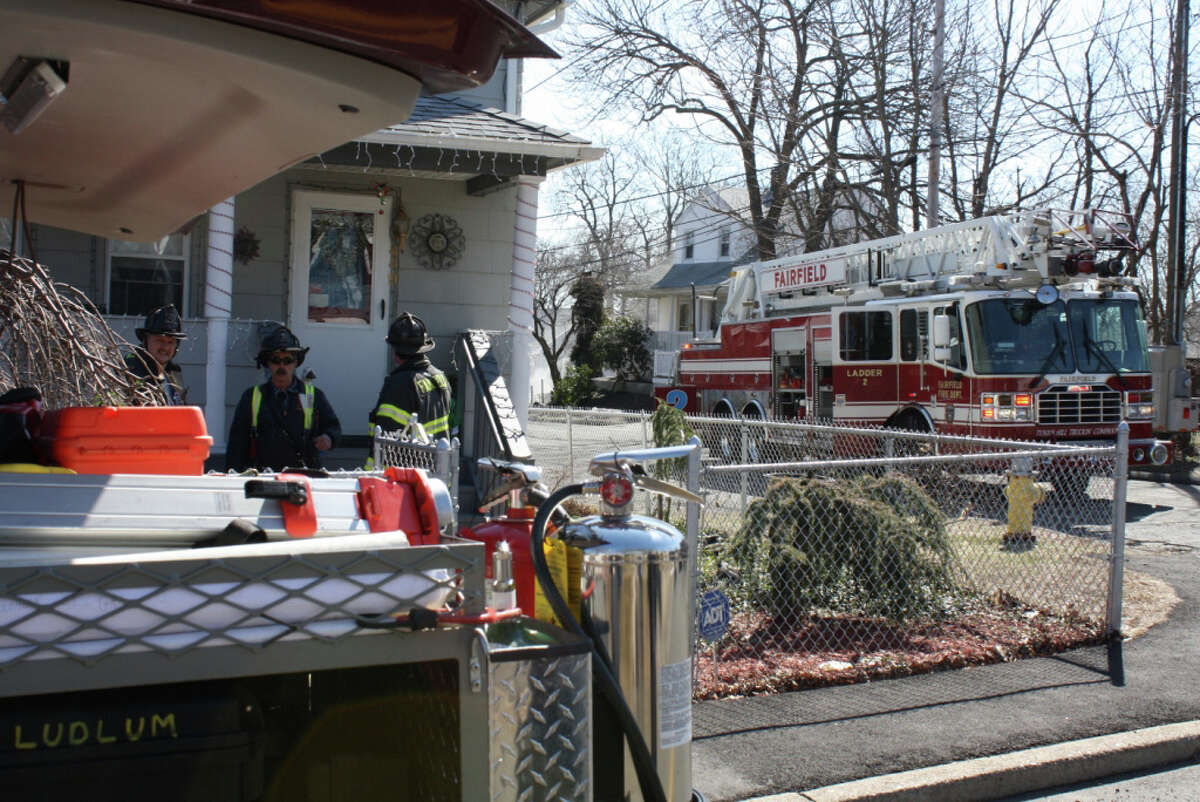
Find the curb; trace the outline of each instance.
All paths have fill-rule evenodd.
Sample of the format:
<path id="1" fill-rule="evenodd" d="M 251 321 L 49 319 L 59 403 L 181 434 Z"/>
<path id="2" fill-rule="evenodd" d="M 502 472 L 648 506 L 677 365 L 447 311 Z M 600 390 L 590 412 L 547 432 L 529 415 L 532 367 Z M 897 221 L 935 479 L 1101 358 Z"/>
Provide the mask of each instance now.
<path id="1" fill-rule="evenodd" d="M 996 799 L 1082 783 L 1192 760 L 1200 757 L 1200 721 L 1188 721 L 1028 749 L 996 756 L 963 761 L 842 783 L 797 793 L 793 792 L 755 798 L 744 802 L 906 802 L 920 800 L 935 802 Z"/>

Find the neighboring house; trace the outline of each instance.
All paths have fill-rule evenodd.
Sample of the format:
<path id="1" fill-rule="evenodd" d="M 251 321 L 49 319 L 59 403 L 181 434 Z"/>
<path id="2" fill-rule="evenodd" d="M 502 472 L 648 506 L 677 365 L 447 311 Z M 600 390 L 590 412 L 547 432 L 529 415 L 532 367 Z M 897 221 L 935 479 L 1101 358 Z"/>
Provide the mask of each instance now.
<path id="1" fill-rule="evenodd" d="M 204 405 L 217 451 L 222 451 L 233 406 L 246 387 L 262 378 L 253 361 L 261 326 L 267 321 L 283 321 L 311 350 L 301 373 L 311 368 L 336 409 L 347 435 L 368 435 L 368 415 L 391 360 L 384 339 L 390 321 L 404 309 L 424 319 L 438 345 L 431 359 L 450 373 L 454 336 L 465 328 L 512 332 L 514 353 L 531 353 L 523 313 L 532 290 L 539 185 L 549 171 L 603 155 L 585 140 L 518 117 L 520 83 L 518 61 L 503 61 L 491 82 L 469 93 L 420 97 L 410 119 L 328 151 L 261 182 L 195 222 L 191 229 L 155 243 L 129 243 L 38 225 L 32 235 L 38 256 L 56 278 L 81 288 L 107 315 L 111 325 L 130 340 L 148 310 L 171 301 L 183 311 L 188 336 L 179 355 L 192 404 Z M 210 251 L 210 226 L 231 213 L 235 235 L 232 280 L 212 266 L 221 256 Z M 213 365 L 206 338 L 215 306 L 233 317 L 220 336 L 227 338 L 224 371 Z M 513 357 L 509 376 L 514 400 L 522 417 L 529 392 L 528 359 Z M 484 108 L 473 99 L 509 109 Z M 558 3 L 543 2 L 539 7 L 553 11 Z"/>
<path id="2" fill-rule="evenodd" d="M 728 281 L 732 268 L 757 260 L 757 241 L 750 223 L 748 194 L 744 187 L 707 188 L 684 208 L 676 225 L 673 261 L 652 272 L 652 278 L 639 287 L 627 291 L 626 296 L 644 299 L 644 318 L 653 333 L 652 349 L 655 354 L 655 379 L 663 382 L 673 375 L 675 357 L 683 342 L 714 337 L 718 334 L 720 318 L 728 293 Z M 803 239 L 785 219 L 776 240 L 777 255 L 781 257 L 803 253 Z M 848 213 L 834 215 L 841 230 L 853 229 L 852 216 Z"/>

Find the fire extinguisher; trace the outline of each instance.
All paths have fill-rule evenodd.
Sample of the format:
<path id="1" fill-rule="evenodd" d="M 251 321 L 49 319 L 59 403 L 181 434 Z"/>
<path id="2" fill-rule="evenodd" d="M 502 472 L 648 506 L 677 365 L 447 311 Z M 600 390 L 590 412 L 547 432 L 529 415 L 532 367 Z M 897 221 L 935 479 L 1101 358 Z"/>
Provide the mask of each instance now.
<path id="1" fill-rule="evenodd" d="M 530 551 L 537 580 L 560 622 L 593 642 L 593 680 L 598 693 L 594 747 L 596 765 L 605 764 L 605 771 L 596 771 L 595 798 L 600 802 L 611 799 L 682 802 L 701 798 L 691 789 L 691 704 L 692 670 L 691 587 L 686 537 L 667 522 L 631 513 L 635 488 L 700 504 L 701 497 L 647 475 L 639 463 L 659 459 L 686 457 L 698 452 L 699 440 L 688 445 L 597 455 L 588 469 L 598 480 L 569 485 L 557 490 L 541 505 L 533 522 Z M 601 514 L 567 521 L 554 534 L 568 545 L 582 549 L 581 618 L 577 621 L 553 581 L 543 547 L 546 525 L 558 506 L 569 497 L 584 494 L 599 495 Z"/>
<path id="2" fill-rule="evenodd" d="M 486 547 L 485 561 L 488 579 L 497 579 L 493 574 L 493 560 L 496 550 L 506 543 L 508 547 L 516 593 L 516 604 L 526 615 L 533 616 L 535 609 L 534 573 L 530 547 L 531 531 L 537 507 L 548 498 L 549 492 L 540 484 L 541 472 L 537 466 L 491 458 L 480 458 L 477 462 L 479 468 L 498 474 L 499 480 L 480 505 L 479 512 L 487 514 L 496 507 L 505 504 L 505 510 L 499 515 L 491 515 L 481 523 L 459 527 L 459 537 L 484 543 Z M 568 518 L 562 513 L 556 515 L 556 524 L 560 524 Z M 489 606 L 498 607 L 489 600 Z"/>

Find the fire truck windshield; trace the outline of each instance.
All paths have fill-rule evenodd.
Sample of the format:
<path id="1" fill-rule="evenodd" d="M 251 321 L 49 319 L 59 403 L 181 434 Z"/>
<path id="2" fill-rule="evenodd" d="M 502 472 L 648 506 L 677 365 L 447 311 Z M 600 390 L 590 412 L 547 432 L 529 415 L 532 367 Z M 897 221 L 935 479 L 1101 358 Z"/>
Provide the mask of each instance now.
<path id="1" fill-rule="evenodd" d="M 1072 372 L 1111 374 L 1148 371 L 1144 331 L 1139 306 L 1134 299 L 1077 299 L 1044 305 L 1034 299 L 993 298 L 969 305 L 965 314 L 973 364 L 977 374 L 988 375 L 1067 373 Z"/>

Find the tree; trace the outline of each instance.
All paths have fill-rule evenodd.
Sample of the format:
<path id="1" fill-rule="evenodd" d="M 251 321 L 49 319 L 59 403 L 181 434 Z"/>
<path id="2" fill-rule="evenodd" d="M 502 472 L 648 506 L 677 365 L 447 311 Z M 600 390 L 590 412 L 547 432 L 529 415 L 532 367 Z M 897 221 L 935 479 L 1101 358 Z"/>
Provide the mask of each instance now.
<path id="1" fill-rule="evenodd" d="M 603 366 L 613 369 L 618 380 L 635 381 L 647 378 L 652 367 L 652 357 L 647 346 L 652 334 L 646 323 L 627 316 L 617 316 L 608 318 L 596 333 L 592 342 L 593 351 Z"/>
<path id="2" fill-rule="evenodd" d="M 539 246 L 535 271 L 533 337 L 538 344 L 548 365 L 553 386 L 562 379 L 560 362 L 575 333 L 574 321 L 570 309 L 571 291 L 579 277 L 579 268 L 571 253 L 565 249 Z"/>
<path id="3" fill-rule="evenodd" d="M 583 231 L 576 244 L 582 270 L 588 272 L 608 293 L 611 303 L 620 298 L 612 290 L 625 286 L 634 270 L 644 263 L 630 219 L 635 215 L 628 201 L 637 195 L 633 171 L 621 169 L 616 156 L 610 151 L 602 160 L 571 171 L 565 176 L 565 184 L 554 199 L 557 207 L 582 222 Z"/>
<path id="4" fill-rule="evenodd" d="M 1140 279 L 1149 327 L 1156 341 L 1162 341 L 1168 317 L 1169 290 L 1175 280 L 1165 257 L 1169 178 L 1166 159 L 1172 109 L 1170 90 L 1170 50 L 1174 37 L 1170 2 L 1152 2 L 1111 11 L 1103 4 L 1096 13 L 1099 20 L 1085 42 L 1068 51 L 1052 47 L 1050 61 L 1057 90 L 1051 98 L 1029 102 L 1039 125 L 1072 143 L 1070 198 L 1075 207 L 1114 208 L 1128 217 L 1142 247 L 1127 260 L 1126 274 Z M 1196 264 L 1192 257 L 1186 286 L 1194 285 Z"/>
<path id="5" fill-rule="evenodd" d="M 575 333 L 575 339 L 570 356 L 571 362 L 578 366 L 585 366 L 597 372 L 602 364 L 592 345 L 592 341 L 604 322 L 604 286 L 589 272 L 584 272 L 575 282 L 570 291 L 573 300 L 572 313 L 572 323 Z"/>
<path id="6" fill-rule="evenodd" d="M 806 152 L 803 146 L 813 138 L 828 139 L 829 127 L 850 111 L 845 93 L 847 70 L 833 63 L 827 44 L 836 38 L 833 0 L 735 0 L 644 3 L 640 0 L 602 0 L 582 11 L 581 33 L 572 45 L 580 59 L 575 79 L 600 95 L 602 105 L 632 107 L 644 123 L 671 111 L 690 116 L 718 141 L 736 148 L 748 195 L 749 224 L 756 234 L 759 257 L 769 258 L 776 253 L 776 233 L 790 194 L 804 182 L 816 178 L 826 190 L 838 175 L 836 154 L 820 156 L 805 170 L 793 170 Z M 829 215 L 829 204 L 819 207 L 819 215 Z"/>

